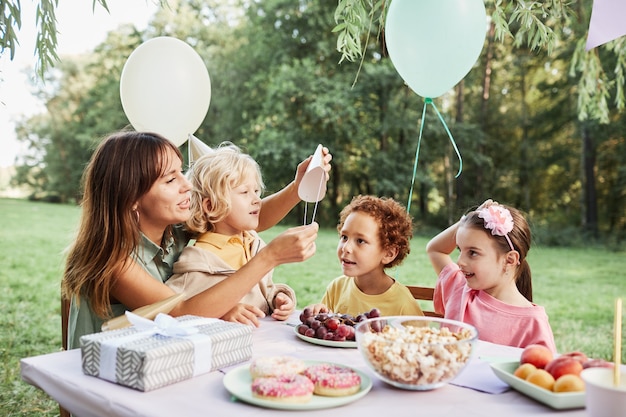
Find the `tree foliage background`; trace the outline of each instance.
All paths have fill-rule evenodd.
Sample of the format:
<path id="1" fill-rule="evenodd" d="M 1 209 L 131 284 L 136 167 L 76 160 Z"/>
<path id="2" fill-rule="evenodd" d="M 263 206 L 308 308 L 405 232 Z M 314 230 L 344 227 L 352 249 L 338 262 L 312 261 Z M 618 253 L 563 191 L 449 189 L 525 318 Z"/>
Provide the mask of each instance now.
<path id="1" fill-rule="evenodd" d="M 29 145 L 29 153 L 21 156 L 15 183 L 29 184 L 36 194 L 53 195 L 61 201 L 80 201 L 80 178 L 95 144 L 108 133 L 129 127 L 119 97 L 119 75 L 128 56 L 141 42 L 156 36 L 172 36 L 188 42 L 203 58 L 211 75 L 212 97 L 206 120 L 194 135 L 213 147 L 226 139 L 240 146 L 260 162 L 269 192 L 277 190 L 293 178 L 295 166 L 321 143 L 333 152 L 333 169 L 327 195 L 317 212 L 320 225 L 334 226 L 339 210 L 357 193 L 394 197 L 407 206 L 423 101 L 405 85 L 385 52 L 382 23 L 385 2 L 366 0 L 261 0 L 171 0 L 160 10 L 143 33 L 130 26 L 120 27 L 90 54 L 76 59 L 62 59 L 59 64 L 44 71 L 46 86 L 40 93 L 46 100 L 47 112 L 22 121 L 18 128 L 18 138 Z M 465 79 L 452 91 L 436 99 L 463 157 L 463 173 L 455 179 L 458 163 L 443 127 L 431 114 L 427 114 L 410 208 L 419 232 L 443 227 L 488 197 L 526 210 L 535 226 L 536 237 L 544 244 L 575 244 L 597 239 L 616 245 L 626 236 L 626 118 L 622 110 L 626 41 L 620 39 L 590 52 L 583 52 L 592 2 L 510 2 L 487 0 L 486 5 L 492 21 L 481 57 Z M 301 223 L 305 208 L 303 202 L 286 221 Z"/>

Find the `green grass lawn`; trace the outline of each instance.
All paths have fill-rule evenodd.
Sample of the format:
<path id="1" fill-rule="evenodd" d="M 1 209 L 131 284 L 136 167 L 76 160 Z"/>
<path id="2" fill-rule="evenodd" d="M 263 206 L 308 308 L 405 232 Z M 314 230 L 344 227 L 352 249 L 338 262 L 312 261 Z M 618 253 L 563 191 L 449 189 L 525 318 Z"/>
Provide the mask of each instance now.
<path id="1" fill-rule="evenodd" d="M 0 347 L 2 366 L 0 373 L 0 416 L 53 416 L 58 414 L 58 405 L 44 393 L 20 380 L 19 359 L 60 350 L 61 342 L 59 293 L 63 262 L 63 251 L 71 240 L 78 221 L 80 211 L 78 207 L 29 202 L 22 200 L 0 199 L 0 226 L 3 249 L 0 253 Z M 613 308 L 616 296 L 626 297 L 626 254 L 594 248 L 584 249 L 533 247 L 528 258 L 532 268 L 535 303 L 546 306 L 559 351 L 580 350 L 593 357 L 612 359 Z M 287 283 L 297 291 L 299 308 L 320 300 L 327 284 L 341 272 L 336 254 L 337 234 L 333 224 L 323 225 L 317 243 L 317 254 L 304 263 L 284 265 L 275 270 L 274 281 Z M 429 237 L 416 236 L 412 242 L 412 252 L 403 265 L 389 273 L 404 284 L 434 285 L 436 277 L 423 250 Z M 262 234 L 267 241 L 285 229 L 282 225 Z M 622 354 L 622 361 L 626 363 L 626 354 Z"/>

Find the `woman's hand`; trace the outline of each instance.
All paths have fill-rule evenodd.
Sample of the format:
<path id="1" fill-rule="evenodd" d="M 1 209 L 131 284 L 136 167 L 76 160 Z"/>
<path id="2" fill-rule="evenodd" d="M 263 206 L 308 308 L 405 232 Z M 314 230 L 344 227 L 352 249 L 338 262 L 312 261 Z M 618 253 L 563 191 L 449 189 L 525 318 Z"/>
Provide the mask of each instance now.
<path id="1" fill-rule="evenodd" d="M 249 325 L 251 324 L 258 328 L 259 324 L 258 319 L 265 317 L 265 314 L 258 308 L 254 306 L 242 303 L 238 303 L 237 305 L 230 310 L 223 316 L 220 318 L 223 320 Z"/>
<path id="2" fill-rule="evenodd" d="M 317 223 L 312 223 L 308 225 L 289 228 L 275 238 L 254 257 L 263 256 L 269 257 L 268 261 L 272 263 L 274 267 L 286 263 L 301 262 L 313 256 L 316 250 L 315 242 L 319 227 Z"/>
<path id="3" fill-rule="evenodd" d="M 313 157 L 312 155 L 298 164 L 294 180 L 296 188 L 296 190 L 299 186 Z M 322 162 L 322 167 L 326 173 L 325 180 L 328 181 L 331 169 L 331 165 L 332 155 L 327 147 L 322 147 L 322 154 L 323 157 Z"/>
<path id="4" fill-rule="evenodd" d="M 260 213 L 259 224 L 256 230 L 259 232 L 266 230 L 275 225 L 294 207 L 301 201 L 298 191 L 301 182 L 312 159 L 311 155 L 298 165 L 296 172 L 294 181 L 291 181 L 286 187 L 275 193 L 263 198 L 261 214 Z M 330 163 L 333 157 L 325 146 L 322 150 L 323 155 L 322 166 L 326 174 L 326 181 L 328 181 L 331 168 Z"/>

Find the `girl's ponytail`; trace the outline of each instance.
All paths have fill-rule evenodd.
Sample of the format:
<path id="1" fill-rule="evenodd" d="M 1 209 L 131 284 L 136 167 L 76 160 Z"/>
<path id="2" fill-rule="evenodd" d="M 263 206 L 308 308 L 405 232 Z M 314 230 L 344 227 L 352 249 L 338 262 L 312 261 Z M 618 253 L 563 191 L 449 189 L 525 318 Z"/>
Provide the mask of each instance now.
<path id="1" fill-rule="evenodd" d="M 524 258 L 519 265 L 518 271 L 518 275 L 516 281 L 516 285 L 521 294 L 530 301 L 533 302 L 532 289 L 531 271 L 529 263 Z"/>

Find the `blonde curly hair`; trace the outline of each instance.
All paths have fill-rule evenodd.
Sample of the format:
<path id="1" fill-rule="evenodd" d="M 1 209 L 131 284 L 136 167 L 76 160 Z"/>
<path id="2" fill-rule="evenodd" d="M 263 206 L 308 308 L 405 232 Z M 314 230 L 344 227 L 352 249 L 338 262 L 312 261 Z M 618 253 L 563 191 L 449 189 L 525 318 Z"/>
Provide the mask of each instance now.
<path id="1" fill-rule="evenodd" d="M 214 224 L 224 219 L 229 213 L 231 209 L 230 202 L 230 194 L 232 190 L 240 185 L 251 176 L 256 180 L 262 193 L 265 188 L 260 168 L 257 162 L 249 155 L 242 152 L 240 148 L 229 142 L 224 142 L 211 152 L 198 158 L 194 163 L 187 176 L 193 187 L 191 193 L 190 217 L 186 223 L 186 229 L 193 234 L 198 234 L 213 231 L 215 227 Z M 204 200 L 208 200 L 208 204 L 204 204 Z"/>

